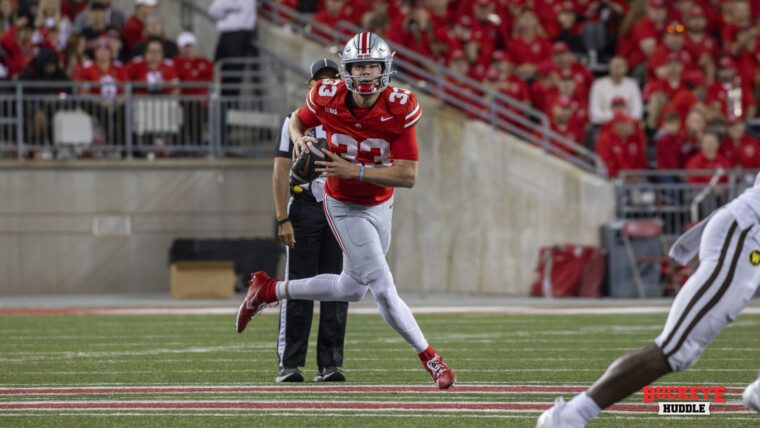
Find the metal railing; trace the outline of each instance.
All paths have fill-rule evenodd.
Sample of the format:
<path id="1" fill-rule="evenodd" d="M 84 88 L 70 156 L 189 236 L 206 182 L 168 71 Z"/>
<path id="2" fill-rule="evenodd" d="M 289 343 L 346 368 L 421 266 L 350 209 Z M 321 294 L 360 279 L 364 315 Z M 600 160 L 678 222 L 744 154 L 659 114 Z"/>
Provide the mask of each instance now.
<path id="1" fill-rule="evenodd" d="M 711 212 L 736 197 L 747 188 L 753 185 L 757 170 L 699 170 L 695 171 L 679 170 L 630 170 L 621 172 L 615 183 L 617 206 L 617 217 L 623 219 L 649 219 L 658 218 L 663 221 L 665 239 L 671 241 L 684 232 L 687 227 L 707 216 Z"/>
<path id="2" fill-rule="evenodd" d="M 283 88 L 268 82 L 255 82 L 228 84 L 219 82 L 199 83 L 182 83 L 160 88 L 138 83 L 115 83 L 102 88 L 99 82 L 28 82 L 0 82 L 0 157 L 21 159 L 30 158 L 55 159 L 78 158 L 129 158 L 135 156 L 239 156 L 258 157 L 272 151 L 272 142 L 289 107 L 275 93 Z M 241 65 L 256 66 L 257 59 L 238 60 Z M 276 62 L 268 61 L 267 68 L 276 67 Z M 176 95 L 170 93 L 174 87 L 182 92 Z"/>
<path id="3" fill-rule="evenodd" d="M 585 170 L 606 176 L 606 169 L 596 154 L 577 142 L 571 140 L 551 130 L 547 115 L 511 97 L 483 86 L 479 82 L 451 71 L 431 59 L 423 57 L 401 45 L 388 42 L 397 55 L 394 59 L 394 68 L 401 72 L 394 77 L 421 91 L 462 110 L 472 117 L 482 119 L 496 128 L 505 130 Z M 304 14 L 270 0 L 263 0 L 261 4 L 259 15 L 278 25 L 286 25 L 292 30 L 336 51 L 349 40 L 352 35 L 364 31 L 360 27 L 341 21 L 334 29 L 312 21 L 310 15 Z"/>

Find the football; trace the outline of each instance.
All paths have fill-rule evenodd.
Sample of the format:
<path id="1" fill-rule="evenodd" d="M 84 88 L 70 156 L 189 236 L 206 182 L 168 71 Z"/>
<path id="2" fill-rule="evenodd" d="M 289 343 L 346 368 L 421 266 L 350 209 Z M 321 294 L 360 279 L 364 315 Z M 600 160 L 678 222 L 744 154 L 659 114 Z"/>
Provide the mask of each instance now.
<path id="1" fill-rule="evenodd" d="M 327 149 L 329 148 L 327 140 L 323 138 L 319 138 L 317 143 L 308 142 L 307 144 L 308 150 L 304 153 L 302 155 L 300 159 L 292 163 L 291 168 L 293 180 L 295 184 L 304 184 L 312 181 L 320 176 L 322 172 L 316 172 L 317 165 L 315 165 L 315 161 L 321 161 L 325 160 L 326 156 L 321 150 L 322 148 Z"/>

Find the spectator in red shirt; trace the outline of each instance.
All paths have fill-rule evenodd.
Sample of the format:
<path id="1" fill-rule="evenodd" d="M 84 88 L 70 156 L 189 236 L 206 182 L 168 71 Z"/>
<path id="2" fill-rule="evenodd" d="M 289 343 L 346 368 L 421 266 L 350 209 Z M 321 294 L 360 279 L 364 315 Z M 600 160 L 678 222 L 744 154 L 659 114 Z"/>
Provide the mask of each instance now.
<path id="1" fill-rule="evenodd" d="M 457 16 L 455 10 L 449 7 L 450 5 L 449 0 L 438 0 L 434 1 L 430 1 L 426 3 L 431 15 L 431 19 L 434 29 L 445 28 L 450 28 L 455 21 Z M 373 3 L 378 3 L 377 1 L 373 1 Z"/>
<path id="2" fill-rule="evenodd" d="M 583 145 L 585 134 L 584 123 L 577 119 L 577 116 L 573 114 L 572 103 L 568 97 L 560 96 L 554 102 L 551 108 L 550 123 L 551 130 L 568 140 L 579 145 Z M 575 155 L 576 151 L 570 147 L 557 141 L 557 139 L 549 137 L 549 140 L 551 145 L 562 151 Z M 540 130 L 535 133 L 540 137 L 541 135 Z"/>
<path id="3" fill-rule="evenodd" d="M 86 62 L 89 60 L 86 54 L 86 40 L 81 34 L 72 34 L 69 38 L 63 52 L 63 62 L 64 70 L 69 77 L 73 80 L 79 80 L 79 77 L 84 68 Z"/>
<path id="4" fill-rule="evenodd" d="M 650 0 L 646 10 L 646 17 L 637 23 L 628 34 L 620 38 L 617 49 L 617 55 L 625 57 L 628 61 L 629 66 L 631 70 L 638 68 L 652 53 L 655 49 L 659 39 L 667 24 L 667 11 L 664 0 Z"/>
<path id="5" fill-rule="evenodd" d="M 390 35 L 391 41 L 395 42 L 417 53 L 421 56 L 427 58 L 432 57 L 431 46 L 431 41 L 433 37 L 433 29 L 430 14 L 424 7 L 418 6 L 413 8 L 403 21 L 397 21 L 396 25 Z M 414 61 L 415 58 L 404 58 L 409 61 Z"/>
<path id="6" fill-rule="evenodd" d="M 211 83 L 214 79 L 214 63 L 208 59 L 198 56 L 196 50 L 196 38 L 191 32 L 183 32 L 178 36 L 177 43 L 179 47 L 179 54 L 173 58 L 173 62 L 179 76 L 180 81 L 185 82 L 204 82 Z M 208 95 L 208 88 L 182 88 L 182 95 Z"/>
<path id="7" fill-rule="evenodd" d="M 43 38 L 47 38 L 48 34 L 53 32 L 58 35 L 49 47 L 57 51 L 61 50 L 65 45 L 66 41 L 72 32 L 72 24 L 68 17 L 62 14 L 58 0 L 40 0 L 39 3 L 38 13 L 36 19 L 36 25 Z"/>
<path id="8" fill-rule="evenodd" d="M 747 23 L 751 26 L 752 19 L 750 6 L 748 2 L 740 0 L 734 0 L 724 17 L 727 18 L 722 24 L 720 30 L 720 38 L 723 44 L 724 52 L 731 54 L 733 47 L 737 40 L 737 34 L 743 26 Z"/>
<path id="9" fill-rule="evenodd" d="M 703 102 L 705 98 L 707 85 L 705 76 L 700 70 L 693 70 L 684 74 L 682 86 L 667 103 L 662 110 L 661 116 L 663 117 L 670 112 L 676 112 L 684 121 L 688 113 L 692 108 L 697 107 L 704 110 Z"/>
<path id="10" fill-rule="evenodd" d="M 728 160 L 733 167 L 740 168 L 755 169 L 760 168 L 760 143 L 757 139 L 746 134 L 746 124 L 741 118 L 733 117 L 729 122 L 727 136 L 722 142 L 720 146 L 719 153 Z"/>
<path id="11" fill-rule="evenodd" d="M 495 3 L 491 0 L 475 0 L 472 5 L 472 15 L 471 35 L 472 39 L 480 45 L 480 51 L 489 59 L 493 51 L 504 47 L 499 26 L 492 20 L 492 16 L 495 16 Z"/>
<path id="12" fill-rule="evenodd" d="M 720 168 L 725 169 L 731 169 L 731 164 L 726 158 L 719 154 L 719 143 L 718 138 L 715 134 L 709 133 L 705 133 L 701 139 L 701 148 L 700 152 L 690 158 L 686 165 L 686 170 L 716 170 Z M 710 175 L 699 176 L 699 175 L 687 176 L 687 183 L 707 183 L 712 179 Z M 723 182 L 727 182 L 727 177 L 724 176 L 718 181 Z"/>
<path id="13" fill-rule="evenodd" d="M 702 69 L 709 81 L 713 81 L 715 74 L 715 62 L 718 57 L 719 47 L 718 41 L 706 31 L 708 22 L 703 8 L 697 5 L 693 7 L 688 13 L 685 20 L 687 31 L 684 40 L 684 48 Z"/>
<path id="14" fill-rule="evenodd" d="M 362 15 L 361 26 L 365 31 L 374 33 L 384 39 L 388 39 L 388 33 L 390 29 L 390 18 L 387 12 L 378 12 L 371 10 Z"/>
<path id="15" fill-rule="evenodd" d="M 733 116 L 737 116 L 742 117 L 746 120 L 750 120 L 755 116 L 756 110 L 755 98 L 749 85 L 741 81 L 741 79 L 737 74 L 736 64 L 734 60 L 729 57 L 722 57 L 719 61 L 718 66 L 717 79 L 707 90 L 705 102 L 708 108 L 709 117 L 721 115 L 729 119 Z"/>
<path id="16" fill-rule="evenodd" d="M 556 21 L 559 28 L 559 33 L 552 38 L 554 42 L 563 42 L 568 45 L 570 51 L 577 55 L 584 55 L 587 53 L 580 35 L 580 26 L 577 22 L 576 17 L 577 8 L 573 1 L 565 0 L 554 6 L 556 17 Z"/>
<path id="17" fill-rule="evenodd" d="M 96 82 L 101 85 L 85 86 L 81 87 L 80 92 L 98 95 L 104 98 L 112 98 L 116 95 L 121 92 L 116 83 L 125 81 L 127 77 L 124 69 L 118 65 L 112 63 L 111 44 L 107 38 L 103 37 L 96 40 L 93 44 L 94 60 L 86 62 L 82 71 L 76 80 L 86 82 Z"/>
<path id="18" fill-rule="evenodd" d="M 546 102 L 553 97 L 556 97 L 559 72 L 556 67 L 552 62 L 546 61 L 540 64 L 537 70 L 536 77 L 530 87 L 531 102 L 536 109 L 543 112 L 548 111 L 549 106 Z"/>
<path id="19" fill-rule="evenodd" d="M 144 32 L 148 39 L 158 39 L 162 41 L 164 54 L 166 58 L 174 58 L 178 53 L 178 48 L 176 44 L 165 36 L 162 22 L 157 16 L 152 16 L 147 18 Z M 146 47 L 146 42 L 142 42 L 137 45 L 134 48 L 131 52 L 132 57 L 143 55 Z"/>
<path id="20" fill-rule="evenodd" d="M 684 71 L 692 70 L 694 61 L 689 51 L 683 49 L 685 27 L 680 23 L 676 21 L 672 21 L 666 28 L 663 38 L 663 43 L 657 46 L 648 59 L 647 68 L 648 66 L 648 74 L 647 79 L 662 79 L 665 74 L 665 68 L 668 62 L 675 54 L 683 66 Z"/>
<path id="21" fill-rule="evenodd" d="M 157 4 L 157 0 L 136 0 L 136 7 L 135 12 L 128 20 L 125 24 L 122 30 L 122 35 L 126 48 L 131 52 L 133 48 L 145 38 L 144 31 L 145 23 L 148 17 L 154 16 Z"/>
<path id="22" fill-rule="evenodd" d="M 453 103 L 458 107 L 464 110 L 468 106 L 475 106 L 476 100 L 481 97 L 475 95 L 468 85 L 463 84 L 460 80 L 452 76 L 447 76 L 446 80 L 448 84 L 445 90 L 446 95 L 454 99 Z M 470 65 L 463 50 L 458 49 L 451 52 L 448 65 L 448 68 L 453 74 L 461 76 L 467 76 L 470 71 Z M 472 117 L 477 117 L 469 113 L 468 113 Z"/>
<path id="23" fill-rule="evenodd" d="M 743 83 L 756 90 L 760 87 L 758 84 L 760 80 L 760 44 L 756 35 L 759 32 L 749 22 L 747 26 L 742 26 L 737 35 L 737 39 L 732 48 L 732 54 L 737 60 L 737 71 Z"/>
<path id="24" fill-rule="evenodd" d="M 127 76 L 129 80 L 142 83 L 147 83 L 147 89 L 143 86 L 136 87 L 134 92 L 137 94 L 166 94 L 179 95 L 180 91 L 176 84 L 180 79 L 170 60 L 164 60 L 163 53 L 163 44 L 161 40 L 157 39 L 150 39 L 147 44 L 144 57 L 135 57 L 127 66 Z"/>
<path id="25" fill-rule="evenodd" d="M 543 31 L 540 26 L 536 15 L 530 11 L 526 11 L 520 15 L 515 23 L 515 31 L 514 38 L 508 44 L 507 51 L 509 52 L 517 67 L 514 73 L 523 80 L 530 80 L 534 78 L 539 64 L 547 59 L 546 56 L 547 52 L 551 52 L 552 47 L 550 43 L 543 35 Z"/>
<path id="26" fill-rule="evenodd" d="M 681 128 L 681 119 L 677 113 L 673 111 L 664 115 L 661 128 L 658 131 L 655 137 L 656 151 L 656 165 L 657 169 L 665 170 L 676 169 L 683 169 L 686 163 L 686 153 L 684 153 L 684 142 L 683 137 L 680 132 Z"/>
<path id="27" fill-rule="evenodd" d="M 577 82 L 572 74 L 569 70 L 565 70 L 559 73 L 559 78 L 556 85 L 558 91 L 554 94 L 550 94 L 548 102 L 549 108 L 556 103 L 555 99 L 562 96 L 566 97 L 570 100 L 574 118 L 584 125 L 588 122 L 588 97 L 579 91 Z M 547 115 L 551 115 L 551 110 L 546 110 Z"/>
<path id="28" fill-rule="evenodd" d="M 498 50 L 492 54 L 492 66 L 499 74 L 499 90 L 517 100 L 529 106 L 530 104 L 530 92 L 526 83 L 518 78 L 513 73 L 514 66 L 506 51 Z"/>
<path id="29" fill-rule="evenodd" d="M 11 78 L 20 74 L 27 65 L 34 57 L 34 47 L 32 43 L 32 38 L 35 33 L 35 29 L 33 24 L 27 16 L 22 16 L 17 20 L 17 24 L 5 32 L 0 40 L 0 45 L 5 53 L 5 60 L 8 70 L 8 77 Z"/>
<path id="30" fill-rule="evenodd" d="M 436 61 L 440 65 L 445 65 L 448 57 L 452 49 L 452 45 L 448 30 L 440 27 L 435 29 L 430 45 L 431 55 L 432 59 Z"/>
<path id="31" fill-rule="evenodd" d="M 645 153 L 645 137 L 643 131 L 635 127 L 635 121 L 620 111 L 613 118 L 609 131 L 600 133 L 595 150 L 607 169 L 609 178 L 617 177 L 621 170 L 642 169 L 647 169 L 647 161 Z"/>
<path id="32" fill-rule="evenodd" d="M 649 101 L 647 108 L 648 114 L 646 124 L 649 129 L 656 129 L 658 125 L 661 112 L 668 100 L 672 99 L 682 86 L 682 80 L 683 66 L 677 54 L 672 53 L 667 63 L 662 68 L 662 76 L 660 79 L 648 81 L 644 89 L 644 99 Z"/>
<path id="33" fill-rule="evenodd" d="M 332 29 L 336 28 L 339 21 L 344 20 L 350 20 L 346 12 L 346 0 L 325 0 L 324 5 L 324 9 L 316 13 L 313 17 L 313 22 L 323 25 Z M 324 31 L 315 27 L 312 27 L 311 31 L 316 35 L 326 40 L 332 40 L 333 37 Z"/>
<path id="34" fill-rule="evenodd" d="M 197 56 L 196 49 L 196 38 L 191 32 L 181 32 L 177 39 L 177 44 L 180 50 L 178 56 L 174 57 L 173 62 L 182 83 L 203 83 L 210 84 L 214 78 L 214 64 L 208 59 Z M 201 141 L 203 134 L 204 124 L 208 123 L 208 99 L 208 87 L 182 87 L 182 94 L 190 97 L 183 99 L 181 103 L 185 117 L 183 124 L 183 141 Z M 202 100 L 197 98 L 203 96 Z"/>
<path id="35" fill-rule="evenodd" d="M 568 45 L 562 41 L 553 43 L 553 53 L 552 60 L 561 72 L 570 72 L 576 83 L 576 89 L 579 94 L 579 98 L 588 99 L 590 88 L 594 80 L 594 75 L 583 65 L 575 61 L 575 56 Z"/>

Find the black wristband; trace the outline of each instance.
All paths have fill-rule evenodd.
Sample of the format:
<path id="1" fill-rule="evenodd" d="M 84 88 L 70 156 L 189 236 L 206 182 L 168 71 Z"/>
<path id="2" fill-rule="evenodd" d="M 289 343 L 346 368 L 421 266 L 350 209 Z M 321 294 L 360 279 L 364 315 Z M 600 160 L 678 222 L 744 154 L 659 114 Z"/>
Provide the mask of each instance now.
<path id="1" fill-rule="evenodd" d="M 282 225 L 291 221 L 289 217 L 286 217 L 280 220 L 277 220 L 277 224 L 280 225 Z"/>

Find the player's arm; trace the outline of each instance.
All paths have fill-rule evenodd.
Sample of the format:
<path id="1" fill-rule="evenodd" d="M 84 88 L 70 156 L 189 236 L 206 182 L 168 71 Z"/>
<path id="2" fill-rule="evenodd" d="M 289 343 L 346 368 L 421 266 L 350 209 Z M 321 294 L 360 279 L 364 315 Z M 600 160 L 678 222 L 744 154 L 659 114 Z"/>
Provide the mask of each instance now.
<path id="1" fill-rule="evenodd" d="M 393 166 L 382 168 L 369 168 L 365 167 L 362 175 L 362 166 L 353 164 L 339 156 L 332 153 L 327 150 L 323 149 L 323 151 L 329 157 L 330 161 L 316 161 L 315 164 L 321 166 L 315 170 L 319 172 L 324 172 L 326 177 L 335 177 L 343 179 L 358 179 L 364 181 L 383 187 L 401 187 L 412 188 L 415 184 L 418 172 L 418 161 L 400 159 L 395 161 Z"/>
<path id="2" fill-rule="evenodd" d="M 317 83 L 311 90 L 307 96 L 306 101 L 306 105 L 295 111 L 291 116 L 289 123 L 288 130 L 290 137 L 294 144 L 293 151 L 293 160 L 300 159 L 302 153 L 308 150 L 305 144 L 309 141 L 316 143 L 317 139 L 306 135 L 306 131 L 317 126 L 320 122 L 316 115 L 317 111 L 317 105 L 314 101 L 315 93 L 317 93 L 321 83 Z"/>
<path id="3" fill-rule="evenodd" d="M 272 185 L 276 214 L 276 218 L 278 222 L 284 219 L 288 218 L 287 206 L 289 197 L 289 186 L 288 177 L 291 163 L 291 159 L 277 156 L 274 161 L 274 166 L 272 180 Z M 286 222 L 278 226 L 278 239 L 288 246 L 292 248 L 295 243 L 294 232 L 291 222 Z"/>

